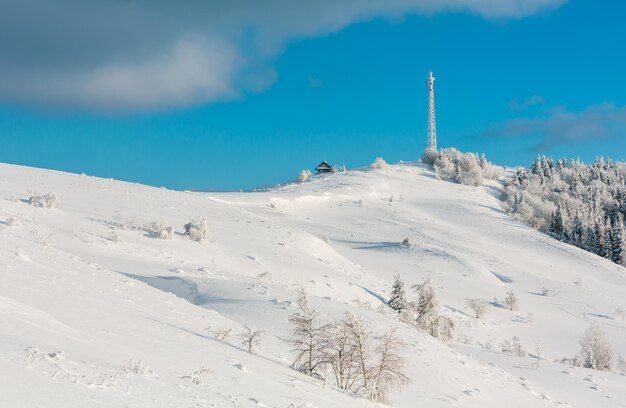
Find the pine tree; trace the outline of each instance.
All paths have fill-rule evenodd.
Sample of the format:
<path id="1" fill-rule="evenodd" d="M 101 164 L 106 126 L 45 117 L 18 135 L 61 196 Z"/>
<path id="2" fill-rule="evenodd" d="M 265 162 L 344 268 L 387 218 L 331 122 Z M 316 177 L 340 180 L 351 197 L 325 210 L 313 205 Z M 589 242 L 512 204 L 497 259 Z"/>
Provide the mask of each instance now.
<path id="1" fill-rule="evenodd" d="M 581 220 L 579 211 L 577 210 L 573 223 L 572 231 L 571 236 L 573 242 L 576 246 L 581 247 L 583 246 L 583 225 Z"/>
<path id="2" fill-rule="evenodd" d="M 596 229 L 591 226 L 588 226 L 587 229 L 586 233 L 586 237 L 584 245 L 584 248 L 588 251 L 597 254 L 599 250 L 599 247 L 598 238 L 596 234 Z"/>
<path id="3" fill-rule="evenodd" d="M 392 292 L 389 300 L 387 304 L 391 308 L 397 312 L 400 313 L 407 309 L 408 304 L 404 287 L 404 283 L 401 279 L 400 275 L 396 275 L 394 279 L 394 283 L 392 288 Z"/>
<path id="4" fill-rule="evenodd" d="M 623 260 L 624 244 L 624 224 L 622 215 L 619 213 L 613 224 L 611 231 L 611 260 L 616 263 L 621 265 Z"/>
<path id="5" fill-rule="evenodd" d="M 563 241 L 564 235 L 563 216 L 561 211 L 560 206 L 557 206 L 555 210 L 552 214 L 551 222 L 549 228 L 549 234 L 555 238 Z"/>

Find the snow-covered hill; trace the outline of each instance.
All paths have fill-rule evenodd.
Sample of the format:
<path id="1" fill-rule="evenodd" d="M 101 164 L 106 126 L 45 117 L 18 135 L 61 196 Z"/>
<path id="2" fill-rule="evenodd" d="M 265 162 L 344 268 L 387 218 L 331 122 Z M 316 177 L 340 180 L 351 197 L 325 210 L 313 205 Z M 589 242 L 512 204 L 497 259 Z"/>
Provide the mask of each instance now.
<path id="1" fill-rule="evenodd" d="M 405 352 L 411 385 L 391 395 L 394 407 L 626 407 L 626 377 L 614 373 L 589 370 L 551 362 L 579 353 L 579 338 L 593 321 L 605 331 L 616 353 L 626 354 L 626 323 L 613 315 L 626 300 L 626 271 L 613 263 L 554 240 L 515 221 L 501 210 L 497 181 L 475 188 L 437 180 L 429 169 L 417 164 L 397 164 L 386 169 L 350 171 L 258 193 L 201 193 L 179 192 L 79 175 L 0 164 L 0 407 L 366 407 L 372 405 L 288 368 L 294 357 L 282 339 L 288 335 L 287 316 L 294 312 L 297 285 L 305 285 L 324 322 L 351 311 L 369 321 L 378 334 L 396 326 L 408 346 Z M 444 313 L 456 322 L 456 340 L 447 346 L 375 309 L 387 298 L 395 275 L 400 273 L 408 288 L 431 275 Z M 513 290 L 521 302 L 517 313 L 492 305 L 483 320 L 475 319 L 466 304 L 467 298 L 500 299 Z M 237 337 L 243 322 L 265 331 L 258 356 L 244 352 Z M 205 217 L 209 222 L 210 240 L 201 244 L 182 237 L 183 225 L 197 217 Z M 30 191 L 45 193 L 54 190 L 62 202 L 57 209 L 37 208 L 26 203 Z M 157 239 L 131 226 L 164 221 L 177 232 L 172 240 Z M 517 335 L 530 354 L 525 359 L 500 352 L 500 343 Z M 208 329 L 233 329 L 225 342 L 215 340 Z M 535 343 L 540 343 L 545 359 L 536 368 Z M 414 249 L 399 244 L 406 237 L 418 240 Z M 549 288 L 554 295 L 542 296 L 542 288 Z M 18 221 L 14 226 L 4 223 L 10 217 Z"/>

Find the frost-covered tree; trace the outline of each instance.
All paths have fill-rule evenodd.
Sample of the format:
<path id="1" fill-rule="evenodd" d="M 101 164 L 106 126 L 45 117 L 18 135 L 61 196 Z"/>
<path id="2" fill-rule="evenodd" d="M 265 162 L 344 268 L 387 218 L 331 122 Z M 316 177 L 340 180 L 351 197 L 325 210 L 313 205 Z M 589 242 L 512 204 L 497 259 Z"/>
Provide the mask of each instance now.
<path id="1" fill-rule="evenodd" d="M 604 333 L 597 324 L 592 324 L 584 334 L 580 340 L 581 351 L 584 367 L 599 370 L 610 370 L 612 355 L 612 349 Z"/>
<path id="2" fill-rule="evenodd" d="M 519 300 L 516 296 L 512 291 L 506 292 L 506 296 L 503 303 L 508 310 L 513 311 L 518 311 L 519 309 Z"/>
<path id="3" fill-rule="evenodd" d="M 555 210 L 552 214 L 549 230 L 549 234 L 555 238 L 559 240 L 563 240 L 565 235 L 564 226 L 563 215 L 560 206 L 557 206 Z"/>
<path id="4" fill-rule="evenodd" d="M 388 306 L 397 312 L 400 313 L 404 312 L 408 307 L 408 303 L 404 287 L 404 283 L 401 279 L 400 275 L 396 275 L 394 279 L 394 283 L 392 288 L 392 292 L 389 300 L 387 304 Z"/>
<path id="5" fill-rule="evenodd" d="M 322 378 L 320 370 L 325 363 L 324 352 L 324 328 L 320 325 L 317 312 L 311 308 L 305 288 L 301 287 L 298 292 L 298 298 L 296 303 L 298 307 L 298 312 L 289 316 L 288 320 L 291 325 L 291 336 L 285 341 L 292 346 L 293 350 L 296 354 L 296 358 L 292 365 L 295 369 L 313 377 Z"/>
<path id="6" fill-rule="evenodd" d="M 386 404 L 390 404 L 389 393 L 391 389 L 400 388 L 411 382 L 404 372 L 405 360 L 401 354 L 406 345 L 398 338 L 396 329 L 392 329 L 391 331 L 384 335 L 380 343 L 375 350 L 378 356 L 378 361 L 371 371 L 372 379 L 369 394 L 370 400 Z"/>
<path id="7" fill-rule="evenodd" d="M 505 209 L 518 219 L 562 241 L 567 242 L 619 264 L 624 262 L 623 252 L 625 244 L 624 233 L 624 218 L 626 214 L 626 163 L 606 161 L 600 158 L 588 165 L 578 161 L 561 159 L 554 164 L 554 160 L 540 155 L 533 162 L 529 170 L 519 169 L 506 185 L 503 196 Z"/>
<path id="8" fill-rule="evenodd" d="M 260 341 L 264 331 L 258 331 L 253 328 L 246 323 L 244 323 L 242 327 L 242 331 L 239 335 L 240 340 L 241 338 L 241 343 L 250 354 L 256 354 L 257 351 L 260 345 Z"/>
<path id="9" fill-rule="evenodd" d="M 488 302 L 482 299 L 468 299 L 466 302 L 467 306 L 474 312 L 475 316 L 477 319 L 481 319 L 486 313 L 488 309 Z"/>
<path id="10" fill-rule="evenodd" d="M 432 166 L 436 174 L 442 178 L 460 184 L 476 186 L 481 185 L 484 179 L 496 179 L 499 175 L 499 171 L 483 157 L 480 160 L 475 153 L 462 153 L 453 148 L 446 148 L 439 151 L 431 149 L 425 150 L 421 158 L 422 162 Z"/>
<path id="11" fill-rule="evenodd" d="M 417 286 L 417 291 L 418 300 L 413 305 L 416 318 L 415 323 L 417 328 L 444 342 L 451 340 L 453 336 L 455 326 L 453 321 L 449 318 L 439 314 L 439 305 L 434 288 L 432 283 L 430 275 L 423 283 Z"/>

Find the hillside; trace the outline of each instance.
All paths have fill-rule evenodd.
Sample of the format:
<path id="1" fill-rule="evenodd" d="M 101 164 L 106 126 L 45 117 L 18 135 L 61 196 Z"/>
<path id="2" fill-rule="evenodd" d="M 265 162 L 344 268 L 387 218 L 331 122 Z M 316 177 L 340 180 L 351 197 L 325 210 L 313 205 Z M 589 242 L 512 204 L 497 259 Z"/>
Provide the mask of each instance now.
<path id="1" fill-rule="evenodd" d="M 294 355 L 281 339 L 288 336 L 287 316 L 295 311 L 296 288 L 305 285 L 324 322 L 351 311 L 369 321 L 377 334 L 396 326 L 407 347 L 404 353 L 411 384 L 391 396 L 394 407 L 617 407 L 626 407 L 626 377 L 552 362 L 579 353 L 579 338 L 593 321 L 605 331 L 615 352 L 626 356 L 626 322 L 614 316 L 614 311 L 626 302 L 626 271 L 621 266 L 551 238 L 510 218 L 500 207 L 498 181 L 475 188 L 438 180 L 428 168 L 407 162 L 384 169 L 354 170 L 254 193 L 205 193 L 179 192 L 87 176 L 0 164 L 0 406 L 23 407 L 366 407 L 372 405 L 288 368 Z M 376 310 L 388 296 L 395 274 L 401 274 L 412 301 L 416 296 L 409 288 L 431 275 L 444 314 L 456 321 L 456 340 L 448 346 Z M 483 320 L 475 319 L 466 304 L 467 298 L 501 299 L 512 290 L 520 300 L 520 311 L 514 312 L 492 305 Z M 244 351 L 237 337 L 244 322 L 264 331 L 258 356 Z M 208 219 L 210 239 L 202 244 L 182 237 L 183 225 L 199 216 Z M 45 193 L 55 190 L 61 201 L 57 209 L 37 208 L 26 203 L 30 191 Z M 162 241 L 132 226 L 163 221 L 174 227 L 174 239 Z M 500 352 L 500 343 L 517 335 L 530 355 L 525 359 Z M 207 328 L 233 330 L 226 342 L 215 340 Z M 540 342 L 545 358 L 536 369 L 535 344 Z M 399 245 L 406 236 L 418 240 L 414 249 Z M 541 288 L 549 288 L 554 295 L 543 297 Z M 18 226 L 5 224 L 7 218 L 16 218 Z"/>

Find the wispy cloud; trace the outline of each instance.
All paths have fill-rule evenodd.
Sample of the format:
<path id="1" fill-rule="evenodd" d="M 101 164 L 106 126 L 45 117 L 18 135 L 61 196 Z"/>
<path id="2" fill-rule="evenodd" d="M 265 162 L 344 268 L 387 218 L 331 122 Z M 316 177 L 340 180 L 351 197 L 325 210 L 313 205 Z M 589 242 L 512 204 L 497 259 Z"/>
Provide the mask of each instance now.
<path id="1" fill-rule="evenodd" d="M 521 100 L 517 99 L 511 100 L 508 104 L 508 109 L 515 111 L 519 111 L 524 110 L 530 107 L 540 105 L 545 105 L 545 98 L 540 95 L 533 95 L 529 97 Z"/>
<path id="2" fill-rule="evenodd" d="M 545 110 L 539 117 L 513 119 L 502 123 L 492 125 L 483 132 L 483 136 L 494 137 L 538 137 L 540 142 L 532 146 L 531 150 L 540 150 L 557 145 L 584 142 L 590 140 L 612 138 L 626 134 L 626 106 L 617 106 L 613 103 L 605 103 L 591 106 L 581 111 L 572 112 L 563 107 L 557 107 Z"/>
<path id="3" fill-rule="evenodd" d="M 414 13 L 430 15 L 450 11 L 471 13 L 487 19 L 515 19 L 554 9 L 567 0 L 321 0 L 311 1 L 265 0 L 194 1 L 154 0 L 117 1 L 101 0 L 2 0 L 0 19 L 0 38 L 11 40 L 0 42 L 0 101 L 39 105 L 65 105 L 96 109 L 140 110 L 208 102 L 266 88 L 276 77 L 271 63 L 288 41 L 336 31 L 353 23 L 378 17 L 395 18 Z"/>

